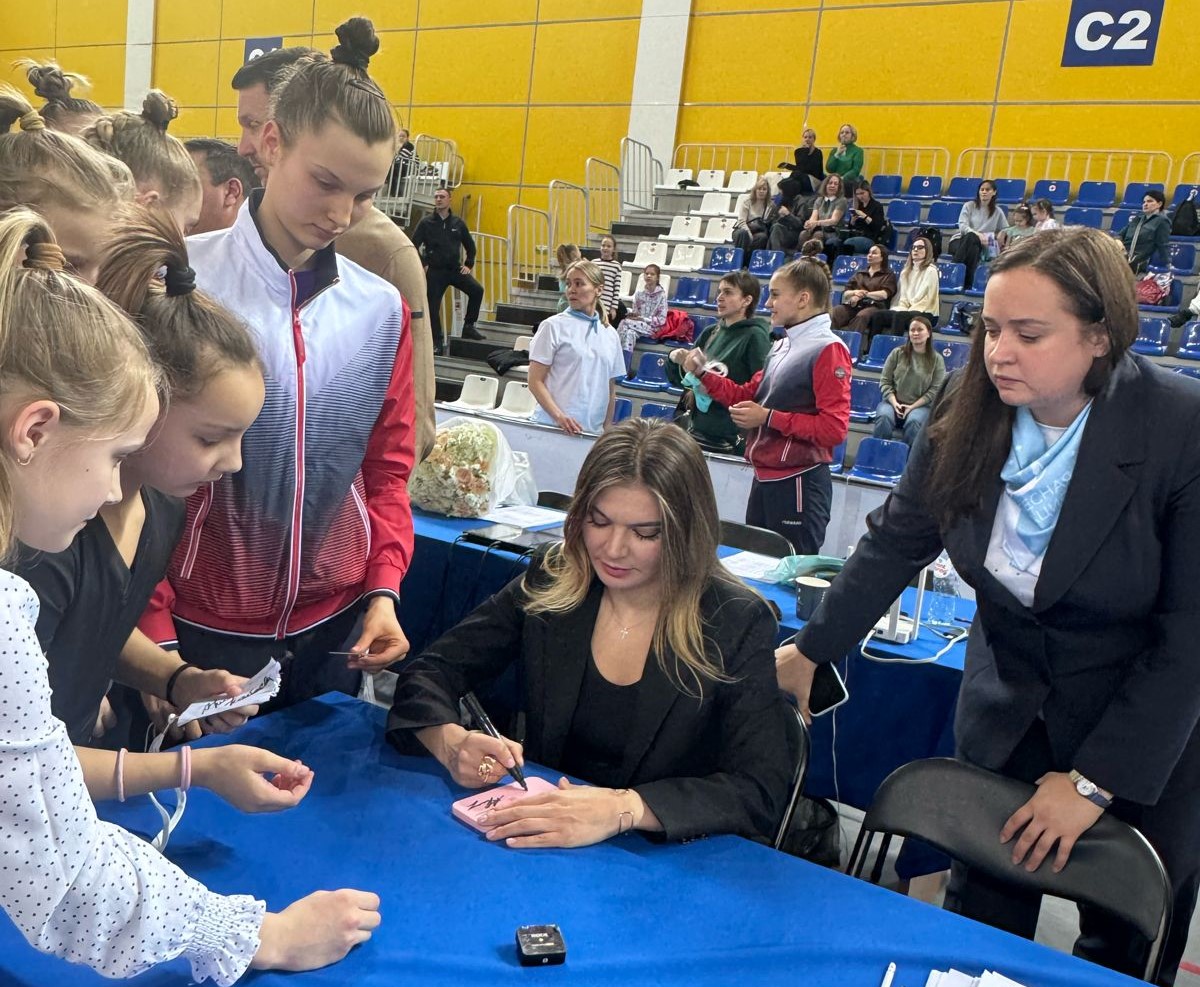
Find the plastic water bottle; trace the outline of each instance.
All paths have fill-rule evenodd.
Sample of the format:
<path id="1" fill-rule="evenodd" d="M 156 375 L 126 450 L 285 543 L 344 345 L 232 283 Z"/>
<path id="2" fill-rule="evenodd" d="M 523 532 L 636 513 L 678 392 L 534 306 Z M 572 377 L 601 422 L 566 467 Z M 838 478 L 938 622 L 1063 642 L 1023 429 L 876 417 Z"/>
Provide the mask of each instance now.
<path id="1" fill-rule="evenodd" d="M 956 604 L 960 595 L 958 577 L 947 552 L 944 549 L 932 565 L 932 595 L 926 609 L 924 619 L 927 624 L 950 625 L 955 624 Z"/>

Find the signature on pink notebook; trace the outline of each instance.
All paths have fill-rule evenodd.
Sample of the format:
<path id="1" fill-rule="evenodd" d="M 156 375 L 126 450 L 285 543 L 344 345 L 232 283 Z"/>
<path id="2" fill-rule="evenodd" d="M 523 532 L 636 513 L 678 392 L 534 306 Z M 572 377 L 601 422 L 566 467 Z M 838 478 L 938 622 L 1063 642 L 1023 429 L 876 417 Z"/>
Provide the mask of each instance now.
<path id="1" fill-rule="evenodd" d="M 452 803 L 452 814 L 461 821 L 481 832 L 486 832 L 491 826 L 478 822 L 478 817 L 482 814 L 513 805 L 531 796 L 557 790 L 555 785 L 539 777 L 527 776 L 526 780 L 529 787 L 528 793 L 516 782 L 503 786 L 476 793 Z"/>

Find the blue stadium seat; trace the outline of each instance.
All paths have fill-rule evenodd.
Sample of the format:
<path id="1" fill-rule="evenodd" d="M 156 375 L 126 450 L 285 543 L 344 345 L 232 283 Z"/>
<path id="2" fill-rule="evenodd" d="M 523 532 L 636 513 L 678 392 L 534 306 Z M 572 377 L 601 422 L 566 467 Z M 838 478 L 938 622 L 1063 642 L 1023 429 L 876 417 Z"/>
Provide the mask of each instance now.
<path id="1" fill-rule="evenodd" d="M 906 258 L 905 256 L 889 256 L 889 267 L 894 275 L 898 278 L 903 268 Z"/>
<path id="2" fill-rule="evenodd" d="M 943 358 L 947 373 L 959 369 L 968 362 L 972 344 L 966 341 L 939 341 L 936 345 Z"/>
<path id="3" fill-rule="evenodd" d="M 973 200 L 983 179 L 960 176 L 956 176 L 951 179 L 949 186 L 942 197 L 947 200 L 962 202 Z"/>
<path id="4" fill-rule="evenodd" d="M 1069 200 L 1071 185 L 1070 181 L 1059 179 L 1043 179 L 1035 183 L 1032 195 L 1032 199 L 1046 198 L 1056 207 L 1065 206 Z"/>
<path id="5" fill-rule="evenodd" d="M 832 459 L 828 467 L 830 472 L 836 474 L 842 472 L 844 465 L 846 442 L 844 441 L 832 450 Z"/>
<path id="6" fill-rule="evenodd" d="M 1174 209 L 1187 198 L 1200 199 L 1200 184 L 1187 184 L 1181 183 L 1176 186 L 1170 201 L 1170 208 Z"/>
<path id="7" fill-rule="evenodd" d="M 1135 209 L 1131 209 L 1123 208 L 1116 211 L 1113 216 L 1110 225 L 1110 231 L 1115 234 L 1120 232 L 1126 225 L 1142 211 L 1140 205 Z"/>
<path id="8" fill-rule="evenodd" d="M 941 176 L 923 175 L 914 175 L 910 180 L 906 195 L 911 198 L 927 200 L 937 199 L 941 195 L 943 183 Z"/>
<path id="9" fill-rule="evenodd" d="M 862 335 L 860 331 L 844 330 L 834 330 L 835 335 L 842 339 L 850 353 L 853 364 L 857 364 L 862 345 Z"/>
<path id="10" fill-rule="evenodd" d="M 1077 197 L 1074 204 L 1082 208 L 1098 208 L 1103 209 L 1112 207 L 1116 198 L 1117 190 L 1116 183 L 1109 181 L 1086 181 L 1081 183 Z"/>
<path id="11" fill-rule="evenodd" d="M 711 274 L 721 274 L 740 269 L 743 264 L 743 248 L 727 246 L 715 246 L 711 252 L 708 266 L 702 269 L 700 273 Z"/>
<path id="12" fill-rule="evenodd" d="M 921 202 L 912 200 L 894 198 L 888 204 L 886 213 L 888 221 L 894 226 L 901 225 L 905 226 L 914 225 L 920 222 Z"/>
<path id="13" fill-rule="evenodd" d="M 1103 223 L 1103 210 L 1099 207 L 1087 207 L 1073 206 L 1065 210 L 1062 221 L 1064 226 L 1083 226 L 1101 230 Z"/>
<path id="14" fill-rule="evenodd" d="M 848 477 L 874 483 L 892 485 L 900 478 L 908 457 L 908 445 L 902 441 L 895 441 L 869 437 L 863 439 L 859 445 L 853 466 L 847 474 Z"/>
<path id="15" fill-rule="evenodd" d="M 998 202 L 1005 205 L 1015 204 L 1024 201 L 1027 184 L 1025 179 L 999 178 L 993 180 L 997 193 L 996 197 Z"/>
<path id="16" fill-rule="evenodd" d="M 875 175 L 871 180 L 870 186 L 873 197 L 880 199 L 890 199 L 900 195 L 902 180 L 901 175 Z"/>
<path id="17" fill-rule="evenodd" d="M 965 264 L 942 261 L 938 260 L 937 264 L 939 280 L 939 290 L 942 295 L 957 294 L 963 292 L 965 285 Z"/>
<path id="18" fill-rule="evenodd" d="M 614 401 L 613 422 L 614 424 L 622 421 L 630 417 L 632 413 L 632 400 L 629 398 L 618 398 Z"/>
<path id="19" fill-rule="evenodd" d="M 986 284 L 990 275 L 989 265 L 981 264 L 977 268 L 974 277 L 972 285 L 964 289 L 962 293 L 970 297 L 982 297 L 985 293 Z"/>
<path id="20" fill-rule="evenodd" d="M 623 386 L 640 390 L 653 391 L 665 391 L 669 383 L 665 373 L 666 354 L 652 352 L 643 354 L 639 362 L 636 376 L 632 379 L 628 379 L 620 382 Z"/>
<path id="21" fill-rule="evenodd" d="M 878 380 L 874 379 L 854 377 L 851 382 L 850 411 L 850 420 L 858 422 L 869 422 L 875 419 L 878 406 L 882 400 L 881 389 Z M 900 339 L 900 343 L 905 341 L 899 337 L 886 337 Z"/>
<path id="22" fill-rule="evenodd" d="M 1144 313 L 1169 315 L 1178 311 L 1182 304 L 1182 294 L 1183 284 L 1179 279 L 1172 279 L 1170 291 L 1164 304 L 1158 305 L 1139 305 L 1139 312 Z"/>
<path id="23" fill-rule="evenodd" d="M 749 266 L 749 272 L 759 278 L 768 278 L 784 263 L 784 252 L 777 250 L 757 250 L 752 253 Z"/>
<path id="24" fill-rule="evenodd" d="M 939 229 L 956 229 L 962 209 L 962 203 L 955 201 L 939 201 L 931 204 L 926 223 Z"/>
<path id="25" fill-rule="evenodd" d="M 693 315 L 694 334 L 695 338 L 699 338 L 700 334 L 719 320 L 714 316 Z"/>
<path id="26" fill-rule="evenodd" d="M 1120 208 L 1135 209 L 1140 210 L 1147 191 L 1151 189 L 1155 189 L 1160 192 L 1164 192 L 1164 184 L 1157 182 L 1131 182 L 1126 187 L 1124 195 L 1119 205 Z"/>
<path id="27" fill-rule="evenodd" d="M 1177 277 L 1186 277 L 1195 273 L 1197 256 L 1196 246 L 1192 243 L 1171 242 L 1168 249 L 1172 274 Z"/>
<path id="28" fill-rule="evenodd" d="M 1162 317 L 1148 316 L 1140 316 L 1138 335 L 1132 346 L 1132 350 L 1143 355 L 1162 356 L 1166 354 L 1170 335 L 1170 324 L 1168 319 Z"/>
<path id="29" fill-rule="evenodd" d="M 845 285 L 853 274 L 865 269 L 868 265 L 867 256 L 863 255 L 847 255 L 839 256 L 834 263 L 831 274 L 833 284 Z"/>
<path id="30" fill-rule="evenodd" d="M 701 305 L 707 302 L 710 283 L 707 279 L 694 277 L 681 277 L 676 280 L 673 297 L 669 298 L 669 304 L 678 306 L 687 307 Z"/>
<path id="31" fill-rule="evenodd" d="M 906 336 L 883 334 L 874 337 L 867 356 L 860 361 L 859 368 L 881 370 L 888 355 L 896 348 L 906 342 Z"/>
<path id="32" fill-rule="evenodd" d="M 638 417 L 645 419 L 652 418 L 660 418 L 669 421 L 674 418 L 675 410 L 673 406 L 648 402 L 644 402 L 639 410 Z"/>
<path id="33" fill-rule="evenodd" d="M 1183 328 L 1180 346 L 1176 355 L 1184 359 L 1200 361 L 1200 321 L 1193 320 L 1188 322 Z"/>
<path id="34" fill-rule="evenodd" d="M 1186 367 L 1181 366 L 1173 368 L 1175 373 L 1195 379 L 1200 380 L 1200 367 Z"/>

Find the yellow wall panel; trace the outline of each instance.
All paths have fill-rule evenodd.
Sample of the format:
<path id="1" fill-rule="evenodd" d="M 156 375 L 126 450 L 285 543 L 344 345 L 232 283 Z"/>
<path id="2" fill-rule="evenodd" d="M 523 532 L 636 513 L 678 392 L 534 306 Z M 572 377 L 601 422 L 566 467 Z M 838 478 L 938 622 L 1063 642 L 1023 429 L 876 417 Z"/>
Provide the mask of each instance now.
<path id="1" fill-rule="evenodd" d="M 289 0 L 235 0 L 222 4 L 222 37 L 227 39 L 253 37 L 267 37 L 279 35 L 311 35 L 314 29 L 312 5 Z"/>
<path id="2" fill-rule="evenodd" d="M 410 123 L 412 133 L 426 133 L 455 141 L 465 161 L 466 178 L 473 182 L 515 182 L 519 179 L 521 150 L 525 126 L 526 108 L 521 107 L 455 107 L 415 108 Z"/>
<path id="3" fill-rule="evenodd" d="M 190 105 L 211 107 L 218 104 L 218 73 L 220 42 L 213 40 L 155 45 L 152 77 L 154 86 L 163 90 L 182 106 Z"/>
<path id="4" fill-rule="evenodd" d="M 222 0 L 188 0 L 184 3 L 177 0 L 157 0 L 155 17 L 155 41 L 160 42 L 210 40 L 219 38 L 221 33 L 221 16 Z"/>
<path id="5" fill-rule="evenodd" d="M 535 209 L 546 211 L 548 207 L 549 194 L 547 185 L 523 185 L 520 190 L 520 204 Z"/>
<path id="6" fill-rule="evenodd" d="M 62 63 L 73 71 L 83 74 L 91 79 L 93 88 L 87 96 L 104 107 L 121 107 L 124 99 L 125 48 L 124 44 L 73 48 L 58 51 L 57 56 Z"/>
<path id="7" fill-rule="evenodd" d="M 244 39 L 220 41 L 218 52 L 218 63 L 215 84 L 218 106 L 236 106 L 237 95 L 231 84 L 232 77 L 242 65 L 245 51 Z M 298 43 L 289 39 L 285 39 L 285 45 Z"/>
<path id="8" fill-rule="evenodd" d="M 800 10 L 805 9 L 817 9 L 822 5 L 820 0 L 792 0 L 788 3 L 783 0 L 693 0 L 692 8 L 693 14 L 715 14 L 736 16 L 744 12 L 778 11 L 782 9 Z M 829 6 L 828 0 L 826 0 L 825 6 Z"/>
<path id="9" fill-rule="evenodd" d="M 414 85 L 412 98 L 414 105 L 447 104 L 526 104 L 534 31 L 532 26 L 482 27 L 451 30 L 422 30 L 417 34 Z"/>
<path id="10" fill-rule="evenodd" d="M 15 0 L 0 4 L 0 39 L 6 49 L 21 50 L 31 48 L 51 47 L 55 46 L 57 0 Z"/>
<path id="11" fill-rule="evenodd" d="M 416 35 L 414 31 L 388 31 L 380 35 L 380 50 L 371 60 L 368 72 L 385 92 L 390 102 L 399 106 L 406 112 L 411 96 Z"/>
<path id="12" fill-rule="evenodd" d="M 804 122 L 804 105 L 789 105 L 761 104 L 753 108 L 742 106 L 683 106 L 680 111 L 677 132 L 677 143 L 706 144 L 723 143 L 778 144 L 799 146 L 799 138 Z M 825 136 L 817 131 L 823 145 Z"/>
<path id="13" fill-rule="evenodd" d="M 182 109 L 176 120 L 172 122 L 170 130 L 172 135 L 182 140 L 193 137 L 206 136 L 212 136 L 215 132 L 216 127 L 215 123 L 216 111 L 214 107 L 192 108 Z"/>
<path id="14" fill-rule="evenodd" d="M 127 9 L 126 0 L 73 0 L 69 3 L 60 3 L 58 8 L 56 44 L 60 47 L 84 45 L 124 43 L 126 39 Z"/>
<path id="15" fill-rule="evenodd" d="M 391 30 L 416 28 L 417 0 L 315 0 L 312 29 L 317 32 L 331 31 L 353 16 L 365 16 L 372 20 L 377 32 Z"/>
<path id="16" fill-rule="evenodd" d="M 241 130 L 237 122 L 236 108 L 221 106 L 216 110 L 214 135 L 230 140 L 236 144 L 241 138 Z"/>
<path id="17" fill-rule="evenodd" d="M 762 101 L 765 84 L 772 100 L 804 102 L 808 78 L 808 66 L 817 24 L 817 13 L 801 11 L 781 13 L 750 13 L 734 17 L 695 17 L 691 18 L 681 94 L 683 103 L 711 103 L 721 105 L 736 103 L 758 104 Z M 747 60 L 747 53 L 768 51 L 771 39 L 787 38 L 787 50 L 794 55 L 794 70 L 771 72 L 769 86 L 763 73 L 747 69 L 755 63 Z"/>
<path id="18" fill-rule="evenodd" d="M 598 5 L 592 0 L 541 0 L 538 7 L 538 19 L 541 24 L 558 21 L 585 21 L 624 17 L 637 18 L 641 15 L 642 5 L 641 0 L 608 0 L 602 5 Z"/>
<path id="19" fill-rule="evenodd" d="M 583 184 L 586 159 L 591 155 L 615 161 L 620 141 L 628 130 L 628 108 L 624 106 L 590 107 L 530 107 L 522 180 L 524 184 L 541 184 L 557 178 L 578 184 Z"/>
<path id="20" fill-rule="evenodd" d="M 535 20 L 538 6 L 537 0 L 507 0 L 503 2 L 480 3 L 476 0 L 427 0 L 420 5 L 418 27 L 423 28 L 457 26 L 470 26 L 527 23 Z"/>
<path id="21" fill-rule="evenodd" d="M 637 50 L 639 23 L 636 19 L 544 24 L 538 26 L 530 103 L 630 103 Z M 570 68 L 577 62 L 581 50 L 605 52 L 605 59 L 599 70 L 581 76 Z"/>

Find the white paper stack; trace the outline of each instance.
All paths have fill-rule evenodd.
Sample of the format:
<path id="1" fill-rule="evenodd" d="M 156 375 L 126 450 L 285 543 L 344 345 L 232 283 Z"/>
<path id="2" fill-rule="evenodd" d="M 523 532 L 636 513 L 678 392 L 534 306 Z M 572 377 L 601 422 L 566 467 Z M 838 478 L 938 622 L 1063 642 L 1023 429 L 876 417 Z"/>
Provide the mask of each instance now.
<path id="1" fill-rule="evenodd" d="M 1024 987 L 1024 985 L 992 971 L 986 971 L 978 978 L 953 969 L 947 972 L 932 970 L 926 982 L 925 987 Z"/>

